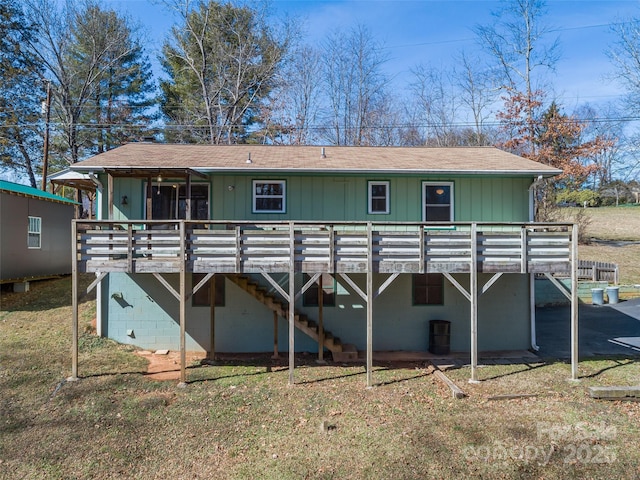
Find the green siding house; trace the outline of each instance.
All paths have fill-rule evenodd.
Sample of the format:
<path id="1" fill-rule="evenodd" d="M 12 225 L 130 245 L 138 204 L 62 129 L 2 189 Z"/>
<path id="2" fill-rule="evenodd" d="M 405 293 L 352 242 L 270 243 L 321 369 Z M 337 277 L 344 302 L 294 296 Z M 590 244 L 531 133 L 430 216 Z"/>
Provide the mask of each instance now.
<path id="1" fill-rule="evenodd" d="M 473 367 L 479 352 L 535 348 L 532 275 L 572 271 L 575 228 L 569 224 L 538 224 L 532 222 L 532 190 L 539 179 L 561 173 L 555 169 L 494 148 L 429 148 L 278 146 L 248 145 L 216 146 L 132 143 L 74 164 L 73 169 L 94 179 L 97 187 L 97 220 L 73 222 L 75 240 L 74 272 L 95 272 L 98 291 L 98 328 L 101 335 L 149 349 L 197 350 L 213 355 L 223 352 L 288 352 L 293 382 L 293 353 L 303 351 L 344 361 L 366 358 L 369 375 L 373 351 L 470 352 Z M 437 332 L 431 320 L 446 321 L 448 330 Z"/>

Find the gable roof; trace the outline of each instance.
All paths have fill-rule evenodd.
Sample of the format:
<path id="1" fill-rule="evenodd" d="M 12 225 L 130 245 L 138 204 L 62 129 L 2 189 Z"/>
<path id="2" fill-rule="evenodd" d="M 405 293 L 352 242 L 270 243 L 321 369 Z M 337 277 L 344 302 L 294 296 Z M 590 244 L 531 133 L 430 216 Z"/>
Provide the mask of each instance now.
<path id="1" fill-rule="evenodd" d="M 73 170 L 85 172 L 110 171 L 129 171 L 133 174 L 141 174 L 146 171 L 155 172 L 161 169 L 183 169 L 203 173 L 217 171 L 242 172 L 271 172 L 404 173 L 481 174 L 534 175 L 552 176 L 559 174 L 561 170 L 491 147 L 457 147 L 445 148 L 423 147 L 347 147 L 239 145 L 205 145 L 130 143 L 90 158 L 72 166 Z"/>
<path id="2" fill-rule="evenodd" d="M 3 180 L 0 180 L 0 192 L 8 193 L 14 195 L 35 198 L 53 202 L 75 204 L 76 202 L 60 196 L 28 186 Z"/>

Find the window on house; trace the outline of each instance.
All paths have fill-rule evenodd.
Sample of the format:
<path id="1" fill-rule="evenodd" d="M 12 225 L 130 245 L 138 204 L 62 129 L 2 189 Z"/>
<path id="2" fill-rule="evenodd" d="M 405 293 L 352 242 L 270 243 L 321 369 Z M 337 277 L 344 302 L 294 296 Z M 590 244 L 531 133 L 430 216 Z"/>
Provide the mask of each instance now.
<path id="1" fill-rule="evenodd" d="M 368 214 L 389 214 L 389 181 L 370 181 L 368 184 Z"/>
<path id="2" fill-rule="evenodd" d="M 285 206 L 286 182 L 270 180 L 269 181 L 253 180 L 253 213 L 285 213 Z"/>
<path id="3" fill-rule="evenodd" d="M 210 287 L 211 282 L 209 281 L 194 294 L 192 298 L 192 306 L 211 306 Z M 215 284 L 215 306 L 225 306 L 225 275 L 217 274 L 213 277 Z M 205 276 L 205 274 L 193 274 L 192 281 L 194 286 L 198 284 Z"/>
<path id="4" fill-rule="evenodd" d="M 27 244 L 28 248 L 33 249 L 37 249 L 41 248 L 41 217 L 28 216 L 28 235 Z"/>
<path id="5" fill-rule="evenodd" d="M 168 182 L 157 183 L 152 186 L 152 211 L 153 219 L 169 220 L 182 219 L 186 219 L 186 201 L 187 197 L 186 184 L 182 183 L 167 181 Z M 195 183 L 191 185 L 191 219 L 196 220 L 207 220 L 209 217 L 209 185 Z"/>
<path id="6" fill-rule="evenodd" d="M 321 280 L 323 296 L 323 306 L 335 306 L 335 279 L 329 274 L 321 274 Z M 303 306 L 318 306 L 318 283 L 316 282 L 306 290 L 303 296 Z M 304 276 L 304 285 L 311 277 L 306 274 Z"/>
<path id="7" fill-rule="evenodd" d="M 413 305 L 444 305 L 444 275 L 437 273 L 429 273 L 425 274 L 412 274 L 413 288 Z"/>
<path id="8" fill-rule="evenodd" d="M 423 182 L 423 221 L 454 221 L 453 208 L 453 183 L 450 182 L 444 183 Z"/>

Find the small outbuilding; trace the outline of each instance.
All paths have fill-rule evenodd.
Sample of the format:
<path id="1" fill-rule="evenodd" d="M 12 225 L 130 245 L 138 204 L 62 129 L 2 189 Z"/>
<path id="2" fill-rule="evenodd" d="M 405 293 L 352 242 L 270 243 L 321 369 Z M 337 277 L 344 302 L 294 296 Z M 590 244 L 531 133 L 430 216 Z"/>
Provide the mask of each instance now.
<path id="1" fill-rule="evenodd" d="M 71 245 L 71 223 L 74 217 L 74 201 L 35 188 L 11 182 L 0 180 L 0 283 L 12 283 L 26 286 L 28 281 L 63 274 L 70 274 L 72 270 Z"/>

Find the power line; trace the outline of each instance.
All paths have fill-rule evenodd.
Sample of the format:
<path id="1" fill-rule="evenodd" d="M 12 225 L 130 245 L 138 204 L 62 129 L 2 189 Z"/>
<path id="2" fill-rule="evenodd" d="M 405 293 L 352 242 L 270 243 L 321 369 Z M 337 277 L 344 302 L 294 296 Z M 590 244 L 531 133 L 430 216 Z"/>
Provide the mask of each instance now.
<path id="1" fill-rule="evenodd" d="M 245 129 L 248 125 L 240 124 L 216 125 L 209 125 L 182 123 L 165 123 L 161 124 L 139 123 L 100 124 L 86 123 L 75 123 L 76 128 L 91 130 L 103 130 L 113 128 L 135 130 L 145 129 L 150 130 L 203 129 Z M 362 129 L 367 130 L 373 129 L 418 128 L 448 127 L 459 128 L 475 128 L 477 124 L 471 121 L 454 121 L 452 122 L 428 122 L 406 123 L 374 125 L 366 125 L 350 127 L 341 127 L 342 130 Z M 640 116 L 622 116 L 618 117 L 572 118 L 564 118 L 556 120 L 548 120 L 544 122 L 540 120 L 534 121 L 535 124 L 592 124 L 615 123 L 628 123 L 640 121 Z M 515 126 L 527 124 L 525 120 L 520 121 L 502 122 L 495 120 L 481 122 L 481 127 L 499 127 L 507 124 Z M 33 128 L 42 126 L 42 123 L 26 123 L 22 124 L 6 124 L 0 125 L 0 129 L 17 128 Z M 303 128 L 311 130 L 322 130 L 333 127 L 331 123 L 323 124 L 309 125 Z M 295 130 L 302 128 L 293 124 L 279 124 L 279 128 Z M 50 126 L 62 129 L 70 125 L 60 122 L 50 122 Z"/>

